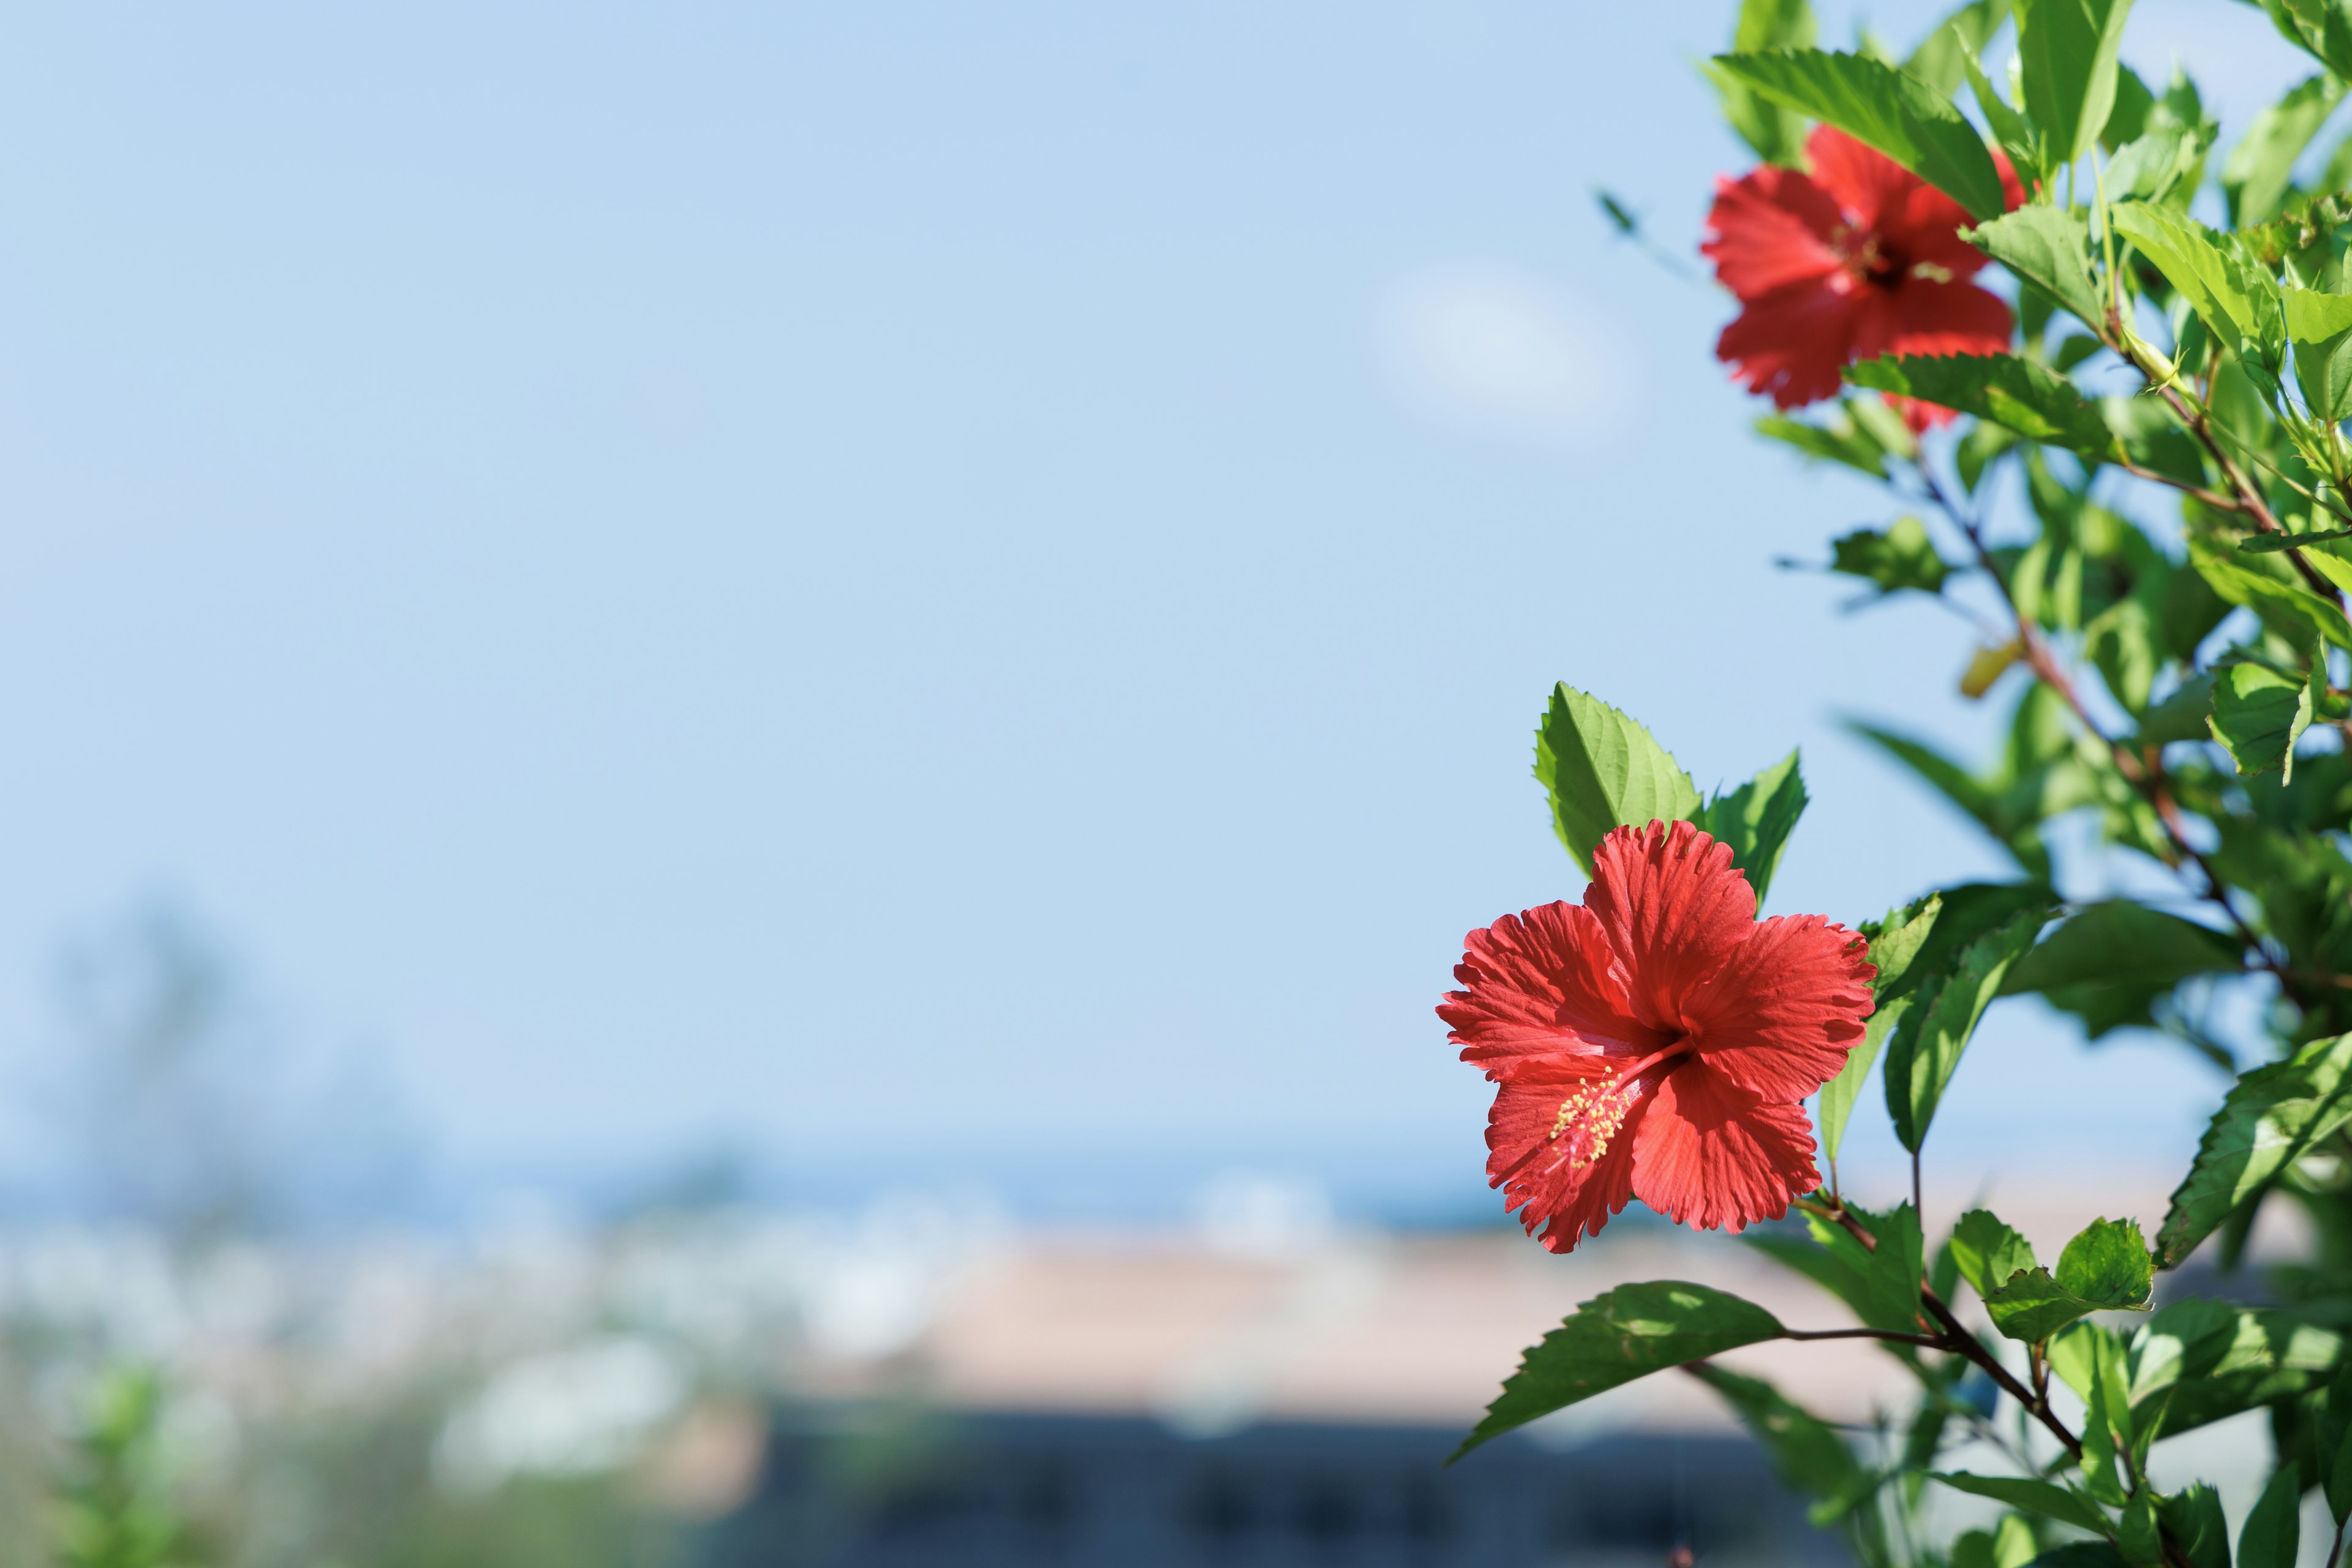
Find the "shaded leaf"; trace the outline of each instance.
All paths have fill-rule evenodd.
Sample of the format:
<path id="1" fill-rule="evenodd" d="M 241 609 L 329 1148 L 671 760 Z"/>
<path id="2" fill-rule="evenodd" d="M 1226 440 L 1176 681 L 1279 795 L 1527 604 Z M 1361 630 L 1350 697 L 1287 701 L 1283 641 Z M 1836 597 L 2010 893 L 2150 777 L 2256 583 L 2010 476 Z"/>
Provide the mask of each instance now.
<path id="1" fill-rule="evenodd" d="M 2038 1268 L 2038 1261 L 2028 1240 L 1989 1211 L 1980 1209 L 1967 1212 L 1954 1227 L 1949 1245 L 1962 1276 L 1982 1299 L 2008 1284 L 2015 1276 Z"/>
<path id="2" fill-rule="evenodd" d="M 1737 1297 L 1699 1284 L 1663 1281 L 1625 1285 L 1594 1298 L 1528 1351 L 1483 1418 L 1456 1451 L 1455 1458 L 1503 1432 L 1645 1375 L 1779 1336 L 1785 1331 L 1770 1313 Z"/>
<path id="3" fill-rule="evenodd" d="M 2283 370 L 2286 328 L 2276 283 L 2231 237 L 2218 235 L 2189 218 L 2145 203 L 2120 203 L 2110 209 L 2110 222 L 2117 232 L 2130 240 L 2188 300 L 2206 326 L 2248 366 L 2260 368 L 2273 381 Z"/>
<path id="4" fill-rule="evenodd" d="M 1767 163 L 1799 168 L 1802 165 L 1805 118 L 1759 93 L 1738 79 L 1710 66 L 1707 73 L 1717 85 L 1727 123 Z M 1733 42 L 1734 52 L 1748 53 L 1784 47 L 1808 47 L 1815 41 L 1816 23 L 1807 0 L 1742 0 Z"/>
<path id="5" fill-rule="evenodd" d="M 1986 1007 L 1998 994 L 2010 968 L 2032 944 L 2047 917 L 2043 908 L 2020 913 L 1970 943 L 1948 974 L 1935 981 L 1932 994 L 1926 988 L 1892 1033 L 1886 1049 L 1885 1077 L 1889 1109 L 1902 1146 L 1915 1152 L 1922 1146 L 1942 1096 Z"/>
<path id="6" fill-rule="evenodd" d="M 2151 1024 L 2150 1005 L 2183 980 L 2200 973 L 2237 972 L 2242 964 L 2239 940 L 2180 917 L 2124 900 L 2088 905 L 2065 921 L 2014 965 L 2004 981 L 2004 994 L 2042 993 L 2054 1005 L 2082 1016 L 2093 1039 L 2120 1026 Z"/>
<path id="7" fill-rule="evenodd" d="M 2296 1467 L 2288 1463 L 2275 1472 L 2242 1524 L 2235 1562 L 2238 1568 L 2294 1568 L 2299 1544 L 2299 1505 L 2303 1485 Z"/>
<path id="8" fill-rule="evenodd" d="M 1733 791 L 1715 796 L 1696 819 L 1706 831 L 1733 848 L 1734 865 L 1745 874 L 1761 904 L 1789 837 L 1810 800 L 1800 772 L 1799 752 L 1792 751 L 1789 756 Z"/>
<path id="9" fill-rule="evenodd" d="M 1958 1490 L 1997 1500 L 2023 1510 L 2080 1528 L 2104 1533 L 2109 1527 L 2104 1513 L 2087 1500 L 2053 1482 L 2020 1478 L 1978 1476 L 1968 1472 L 1930 1472 L 1933 1479 Z"/>
<path id="10" fill-rule="evenodd" d="M 1884 531 L 1861 529 L 1834 540 L 1832 571 L 1872 581 L 1883 595 L 1910 589 L 1933 594 L 1939 593 L 1951 570 L 1936 550 L 1919 519 L 1905 515 Z"/>
<path id="11" fill-rule="evenodd" d="M 2258 664 L 2241 662 L 2218 671 L 2213 692 L 2213 710 L 2209 721 L 2212 736 L 2229 754 L 2239 773 L 2251 774 L 2278 769 L 2291 781 L 2294 747 L 2313 719 L 2313 699 L 2309 680 L 2294 679 Z"/>
<path id="12" fill-rule="evenodd" d="M 1687 1370 L 1720 1394 L 1765 1451 L 1784 1485 L 1816 1501 L 1809 1515 L 1816 1527 L 1832 1522 L 1876 1489 L 1878 1478 L 1861 1463 L 1839 1431 L 1788 1399 L 1769 1383 L 1703 1363 L 1691 1365 Z"/>
<path id="13" fill-rule="evenodd" d="M 1997 1329 L 2006 1337 L 2028 1342 L 2041 1342 L 2071 1322 L 2097 1310 L 2146 1310 L 2152 1289 L 2153 1265 L 2136 1222 L 2098 1220 L 2068 1242 L 2055 1271 L 2032 1268 L 1984 1297 L 1986 1307 Z"/>
<path id="14" fill-rule="evenodd" d="M 2209 1124 L 2187 1177 L 2171 1196 L 2169 1211 L 2156 1240 L 2158 1267 L 2176 1268 L 2242 1203 L 2258 1194 L 2282 1169 L 2352 1119 L 2352 1095 L 2344 1079 L 2352 1064 L 2352 1035 L 2309 1042 L 2287 1060 L 2259 1067 L 2241 1076 Z"/>
<path id="15" fill-rule="evenodd" d="M 2116 438 L 2100 409 L 2055 370 L 2005 353 L 1983 355 L 1888 356 L 1847 366 L 1844 377 L 1853 384 L 1952 408 L 2003 426 L 2030 439 L 2057 444 L 2098 458 L 2112 457 L 2117 450 Z"/>

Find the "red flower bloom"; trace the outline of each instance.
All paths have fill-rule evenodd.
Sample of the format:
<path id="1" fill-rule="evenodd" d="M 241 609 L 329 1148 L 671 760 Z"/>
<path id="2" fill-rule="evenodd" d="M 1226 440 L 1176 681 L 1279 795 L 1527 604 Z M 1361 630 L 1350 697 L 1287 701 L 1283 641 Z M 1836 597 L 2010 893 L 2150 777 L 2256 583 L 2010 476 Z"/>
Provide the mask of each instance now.
<path id="1" fill-rule="evenodd" d="M 1551 1251 L 1567 1252 L 1636 1196 L 1675 1222 L 1732 1229 L 1786 1214 L 1789 1200 L 1818 1186 L 1811 1123 L 1801 1101 L 1840 1071 L 1874 1005 L 1864 938 L 1817 915 L 1755 921 L 1756 896 L 1727 847 L 1685 821 L 1616 829 L 1598 847 L 1584 905 L 1555 902 L 1469 933 L 1454 991 L 1437 1010 L 1463 1053 L 1500 1086 L 1488 1120 L 1489 1184 L 1507 1184 L 1507 1204 Z"/>
<path id="2" fill-rule="evenodd" d="M 1720 334 L 1715 353 L 1752 392 L 1768 393 L 1783 411 L 1835 395 L 1843 364 L 1885 354 L 1992 353 L 2009 347 L 2012 316 L 2002 300 L 1969 281 L 1989 259 L 1956 234 L 1973 220 L 1958 203 L 1864 144 L 1824 124 L 1806 142 L 1811 174 L 1765 164 L 1738 181 L 1719 176 L 1703 251 L 1744 310 Z M 1952 410 L 1896 398 L 1914 430 L 1949 421 Z M 1995 153 L 2011 208 L 2022 203 L 2022 192 L 2007 159 Z"/>

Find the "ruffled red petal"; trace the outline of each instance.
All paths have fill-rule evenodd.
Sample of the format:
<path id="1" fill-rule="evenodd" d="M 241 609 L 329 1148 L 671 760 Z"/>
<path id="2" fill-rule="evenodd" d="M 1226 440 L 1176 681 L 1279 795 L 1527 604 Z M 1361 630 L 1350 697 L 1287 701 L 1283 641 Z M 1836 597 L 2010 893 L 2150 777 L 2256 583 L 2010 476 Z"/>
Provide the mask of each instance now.
<path id="1" fill-rule="evenodd" d="M 2013 317 L 2005 300 L 1973 284 L 1914 278 L 1893 292 L 1889 341 L 1884 352 L 1903 354 L 2000 353 L 2008 351 Z"/>
<path id="2" fill-rule="evenodd" d="M 1745 302 L 1796 282 L 1822 279 L 1840 271 L 1842 263 L 1830 240 L 1845 220 L 1835 199 L 1803 173 L 1767 164 L 1736 181 L 1719 178 L 1706 224 L 1710 233 L 1699 249 L 1714 261 L 1718 281 Z"/>
<path id="3" fill-rule="evenodd" d="M 1633 1060 L 1657 1047 L 1657 1036 L 1635 1018 L 1601 923 L 1583 906 L 1557 902 L 1498 920 L 1491 927 L 1465 935 L 1464 958 L 1454 973 L 1465 990 L 1448 993 L 1438 1009 L 1467 1062 L 1490 1063 L 1514 1056 L 1632 1052 Z"/>
<path id="4" fill-rule="evenodd" d="M 1818 915 L 1772 918 L 1757 924 L 1717 969 L 1694 988 L 1681 1002 L 1698 1061 L 1751 1099 L 1793 1102 L 1812 1094 L 1843 1068 L 1849 1049 L 1862 1036 L 1874 1004 L 1870 981 L 1874 974 L 1863 937 Z"/>
<path id="5" fill-rule="evenodd" d="M 1620 827 L 1610 833 L 1593 853 L 1594 875 L 1585 898 L 1624 971 L 1634 1015 L 1657 1029 L 1683 1031 L 1681 1001 L 1753 931 L 1757 902 L 1753 888 L 1732 865 L 1732 851 L 1687 821 L 1653 822 L 1644 828 Z"/>
<path id="6" fill-rule="evenodd" d="M 1568 1069 L 1589 1062 L 1557 1058 L 1512 1062 L 1490 1111 L 1487 1133 L 1489 1184 L 1505 1186 L 1505 1209 L 1517 1211 L 1524 1228 L 1554 1252 L 1568 1253 L 1583 1238 L 1596 1233 L 1633 1197 L 1637 1141 L 1656 1086 L 1656 1073 L 1636 1081 L 1600 1108 L 1604 1115 L 1575 1114 L 1578 1096 L 1588 1101 L 1602 1097 L 1612 1079 L 1607 1070 L 1591 1078 Z"/>
<path id="7" fill-rule="evenodd" d="M 1801 1104 L 1755 1104 L 1717 1079 L 1704 1061 L 1691 1060 L 1665 1079 L 1646 1108 L 1634 1143 L 1633 1188 L 1641 1201 L 1677 1223 L 1737 1231 L 1756 1221 L 1783 1217 L 1790 1200 L 1819 1186 L 1811 1123 Z"/>
<path id="8" fill-rule="evenodd" d="M 1853 336 L 1865 308 L 1843 273 L 1821 282 L 1793 284 L 1751 301 L 1720 333 L 1715 353 L 1750 392 L 1770 395 L 1779 408 L 1788 410 L 1836 395 L 1842 385 L 1841 369 L 1853 358 Z"/>

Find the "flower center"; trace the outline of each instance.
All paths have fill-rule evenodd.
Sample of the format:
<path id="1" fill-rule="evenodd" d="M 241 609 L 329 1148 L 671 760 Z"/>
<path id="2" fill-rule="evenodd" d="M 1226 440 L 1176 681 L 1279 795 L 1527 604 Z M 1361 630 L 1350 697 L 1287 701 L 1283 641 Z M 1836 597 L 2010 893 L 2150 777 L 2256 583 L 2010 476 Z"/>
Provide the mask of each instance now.
<path id="1" fill-rule="evenodd" d="M 1832 236 L 1832 244 L 1848 272 L 1858 281 L 1893 289 L 1909 270 L 1903 258 L 1886 246 L 1878 233 L 1857 225 L 1843 226 Z"/>
<path id="2" fill-rule="evenodd" d="M 1603 1084 L 1598 1081 L 1580 1086 L 1562 1100 L 1547 1142 L 1556 1142 L 1574 1128 L 1583 1133 L 1583 1149 L 1575 1151 L 1573 1138 L 1565 1154 L 1575 1167 L 1594 1165 L 1607 1153 L 1611 1142 L 1638 1099 L 1632 1086 L 1644 1074 L 1663 1066 L 1668 1071 L 1693 1054 L 1694 1048 L 1679 1032 L 1675 1032 L 1666 1046 L 1637 1061 Z"/>

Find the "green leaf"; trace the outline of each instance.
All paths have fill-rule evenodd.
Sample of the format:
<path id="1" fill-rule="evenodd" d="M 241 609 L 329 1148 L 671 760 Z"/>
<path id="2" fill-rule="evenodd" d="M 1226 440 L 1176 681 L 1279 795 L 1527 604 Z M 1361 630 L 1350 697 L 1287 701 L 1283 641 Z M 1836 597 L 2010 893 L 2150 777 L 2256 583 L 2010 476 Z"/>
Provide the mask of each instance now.
<path id="1" fill-rule="evenodd" d="M 1733 865 L 1744 873 L 1761 903 L 1789 837 L 1810 800 L 1799 769 L 1799 753 L 1793 751 L 1789 756 L 1733 791 L 1714 797 L 1696 820 L 1707 833 L 1733 848 Z"/>
<path id="2" fill-rule="evenodd" d="M 1913 1153 L 1921 1148 L 1943 1093 L 1987 1005 L 1998 994 L 2009 969 L 2032 944 L 2048 916 L 2039 909 L 2022 912 L 1969 944 L 1948 977 L 1935 982 L 1932 994 L 1926 989 L 1893 1033 L 1886 1050 L 1885 1076 L 1888 1104 L 1899 1142 Z"/>
<path id="3" fill-rule="evenodd" d="M 2021 1478 L 1986 1477 L 1966 1472 L 1931 1472 L 1931 1478 L 1958 1490 L 1997 1500 L 2022 1510 L 2103 1534 L 2111 1527 L 2102 1511 L 2087 1500 L 2053 1482 Z"/>
<path id="4" fill-rule="evenodd" d="M 2277 553 L 2289 550 L 2352 538 L 2352 527 L 2300 532 L 2257 534 L 2242 541 L 2237 547 L 2239 552 L 2246 554 Z"/>
<path id="5" fill-rule="evenodd" d="M 2280 1171 L 2352 1119 L 2352 1097 L 2344 1079 L 2352 1064 L 2352 1034 L 2310 1042 L 2285 1061 L 2259 1067 L 2241 1076 L 2209 1125 L 2187 1178 L 2171 1196 L 2169 1211 L 2156 1240 L 2159 1268 L 2178 1266 L 2242 1204 L 2257 1194 Z"/>
<path id="6" fill-rule="evenodd" d="M 2238 1568 L 2294 1568 L 2299 1544 L 2299 1507 L 2303 1483 L 2296 1466 L 2289 1462 L 2275 1472 L 2243 1522 L 2235 1562 Z"/>
<path id="7" fill-rule="evenodd" d="M 1638 722 L 1589 695 L 1561 684 L 1557 686 L 1538 731 L 1535 773 L 1550 798 L 1556 834 L 1586 875 L 1591 874 L 1593 851 L 1609 832 L 1621 826 L 1645 826 L 1653 820 L 1670 822 L 1689 818 L 1700 805 L 1698 794 L 1686 774 Z"/>
<path id="8" fill-rule="evenodd" d="M 1998 423 L 2032 440 L 2058 444 L 2104 460 L 2117 452 L 2116 438 L 2100 408 L 2050 367 L 2005 353 L 1981 355 L 1888 356 L 1847 366 L 1844 378 L 1853 384 L 1945 406 Z"/>
<path id="9" fill-rule="evenodd" d="M 1766 163 L 1793 167 L 1802 166 L 1806 128 L 1803 117 L 1755 92 L 1749 86 L 1710 64 L 1707 73 L 1717 85 L 1726 121 Z M 1742 0 L 1732 47 L 1742 54 L 1785 47 L 1808 47 L 1814 42 L 1816 24 L 1807 0 Z"/>
<path id="10" fill-rule="evenodd" d="M 1690 1372 L 1722 1396 L 1764 1450 L 1782 1482 L 1791 1489 L 1816 1500 L 1810 1518 L 1817 1527 L 1834 1521 L 1877 1488 L 1879 1479 L 1860 1462 L 1842 1435 L 1833 1427 L 1786 1398 L 1772 1384 L 1705 1363 L 1691 1365 Z"/>
<path id="11" fill-rule="evenodd" d="M 2281 34 L 2341 77 L 2352 78 L 2352 23 L 2342 5 L 2327 0 L 2258 0 Z"/>
<path id="12" fill-rule="evenodd" d="M 1703 1285 L 1662 1280 L 1622 1286 L 1581 1304 L 1577 1312 L 1523 1354 L 1520 1365 L 1453 1458 L 1457 1458 L 1489 1439 L 1525 1423 L 1648 1374 L 1783 1335 L 1784 1329 L 1769 1312 L 1738 1298 Z"/>
<path id="13" fill-rule="evenodd" d="M 2352 1517 L 2352 1440 L 2340 1441 L 2326 1476 L 2325 1491 L 2331 1515 L 2340 1526 Z"/>
<path id="14" fill-rule="evenodd" d="M 1794 448 L 1810 458 L 1837 462 L 1880 479 L 1885 478 L 1887 448 L 1865 427 L 1841 413 L 1817 424 L 1775 415 L 1758 417 L 1751 427 L 1759 434 Z"/>
<path id="15" fill-rule="evenodd" d="M 2023 108 L 2050 149 L 2044 166 L 2053 172 L 2074 162 L 2090 150 L 2105 124 L 2116 99 L 2116 58 L 2130 0 L 2017 0 L 2018 51 Z"/>
<path id="16" fill-rule="evenodd" d="M 1884 531 L 1861 529 L 1834 540 L 1832 571 L 1874 582 L 1883 595 L 1907 589 L 1937 595 L 1952 569 L 1938 554 L 1918 518 L 1905 515 Z"/>
<path id="17" fill-rule="evenodd" d="M 2326 1384 L 2344 1364 L 2344 1340 L 2335 1331 L 2298 1321 L 2282 1310 L 2240 1310 L 2219 1341 L 2202 1345 L 2180 1368 L 2175 1383 L 2148 1398 L 2139 1398 L 2136 1406 L 2144 1421 L 2160 1416 L 2160 1435 L 2168 1436 L 2261 1406 L 2295 1399 Z M 2158 1321 L 2179 1307 L 2156 1314 Z"/>
<path id="18" fill-rule="evenodd" d="M 2339 647 L 2352 647 L 2352 628 L 2340 605 L 2312 592 L 2281 563 L 2271 563 L 2261 557 L 2241 559 L 2235 550 L 2225 550 L 2211 537 L 2192 533 L 2189 542 L 2189 563 L 2222 601 L 2250 608 L 2290 641 L 2305 646 L 2320 637 Z"/>
<path id="19" fill-rule="evenodd" d="M 2221 179 L 2233 229 L 2274 217 L 2291 184 L 2294 164 L 2341 100 L 2344 83 L 2327 72 L 2301 81 L 2276 103 L 2259 113 L 2224 165 Z"/>
<path id="20" fill-rule="evenodd" d="M 2023 116 L 2011 107 L 1989 80 L 1974 50 L 1965 54 L 1963 62 L 1971 90 L 1998 142 L 2010 158 L 2016 172 L 2029 190 L 2042 181 L 2044 174 L 2039 140 Z"/>
<path id="21" fill-rule="evenodd" d="M 2092 270 L 2087 224 L 2083 215 L 2074 209 L 2030 205 L 1962 232 L 1962 237 L 1994 258 L 2018 277 L 2038 286 L 2079 320 L 2095 328 L 2104 321 L 2105 310 Z"/>
<path id="22" fill-rule="evenodd" d="M 2352 296 L 2292 288 L 2282 294 L 2288 336 L 2294 345 L 2294 370 L 2311 414 L 2331 426 L 2352 416 Z M 2352 531 L 2330 531 L 2340 536 Z"/>
<path id="23" fill-rule="evenodd" d="M 2028 1342 L 2041 1342 L 2072 1321 L 2095 1311 L 2147 1310 L 2152 1288 L 2153 1265 L 2136 1222 L 2114 1222 L 2099 1219 L 2068 1243 L 2054 1272 L 2035 1267 L 1984 1296 L 1986 1307 L 1997 1329 L 2006 1337 Z"/>
<path id="24" fill-rule="evenodd" d="M 2005 210 L 2006 196 L 1997 170 L 1978 132 L 1931 85 L 1882 62 L 1860 55 L 1783 48 L 1716 57 L 1715 66 L 1772 100 L 1834 126 L 1879 151 L 1955 199 L 1976 218 L 1989 219 Z"/>
<path id="25" fill-rule="evenodd" d="M 2189 740 L 2204 741 L 2210 737 L 2207 722 L 2212 705 L 2213 679 L 2210 673 L 2188 681 L 2143 713 L 2135 740 L 2137 744 L 2161 746 Z"/>
<path id="26" fill-rule="evenodd" d="M 2028 1240 L 1989 1211 L 1980 1209 L 1966 1213 L 1954 1227 L 1949 1245 L 1961 1274 L 1982 1299 L 2009 1284 L 2016 1276 L 2038 1269 L 2038 1261 Z"/>
<path id="27" fill-rule="evenodd" d="M 1905 63 L 1904 68 L 1948 100 L 1964 80 L 1967 57 L 1982 51 L 2011 11 L 2011 0 L 1973 0 L 1942 17 Z"/>
<path id="28" fill-rule="evenodd" d="M 1834 1162 L 1853 1108 L 1887 1035 L 1908 1007 L 1908 998 L 1895 995 L 1916 956 L 1928 941 L 1943 907 L 1939 897 L 1933 895 L 1905 910 L 1892 910 L 1884 922 L 1864 922 L 1861 929 L 1869 941 L 1869 960 L 1877 969 L 1874 983 L 1874 1007 L 1862 1039 L 1850 1047 L 1843 1070 L 1821 1089 L 1818 1107 L 1821 1138 L 1827 1158 Z"/>
<path id="29" fill-rule="evenodd" d="M 2193 220 L 2145 203 L 2122 203 L 2110 208 L 2109 220 L 2116 231 L 2130 240 L 2188 300 L 2206 326 L 2247 366 L 2264 372 L 2273 382 L 2283 369 L 2286 331 L 2276 282 L 2231 237 L 2218 235 Z"/>
<path id="30" fill-rule="evenodd" d="M 2231 665 L 2218 672 L 2210 725 L 2213 738 L 2222 745 L 2242 776 L 2279 768 L 2291 783 L 2294 747 L 2313 720 L 2312 694 L 2308 679 L 2292 679 L 2261 665 L 2247 662 Z"/>
<path id="31" fill-rule="evenodd" d="M 2136 200 L 2178 206 L 2194 183 L 2208 147 L 2204 138 L 2191 129 L 2166 123 L 2150 129 L 2121 146 L 2108 164 L 2104 176 L 2104 194 L 2110 203 Z M 2183 196 L 2167 203 L 2178 189 Z"/>
<path id="32" fill-rule="evenodd" d="M 2090 904 L 2064 921 L 2013 966 L 2004 983 L 2004 994 L 2042 993 L 2054 1005 L 2083 1017 L 2094 1039 L 2119 1026 L 2152 1025 L 2151 1004 L 2183 980 L 2200 973 L 2237 972 L 2242 966 L 2242 943 L 2228 935 L 2172 914 L 2124 900 Z"/>
<path id="33" fill-rule="evenodd" d="M 2170 1497 L 2159 1499 L 2158 1510 L 2164 1527 L 2186 1553 L 2192 1568 L 2231 1568 L 2225 1517 L 2218 1493 L 2212 1487 L 2199 1482 Z"/>

